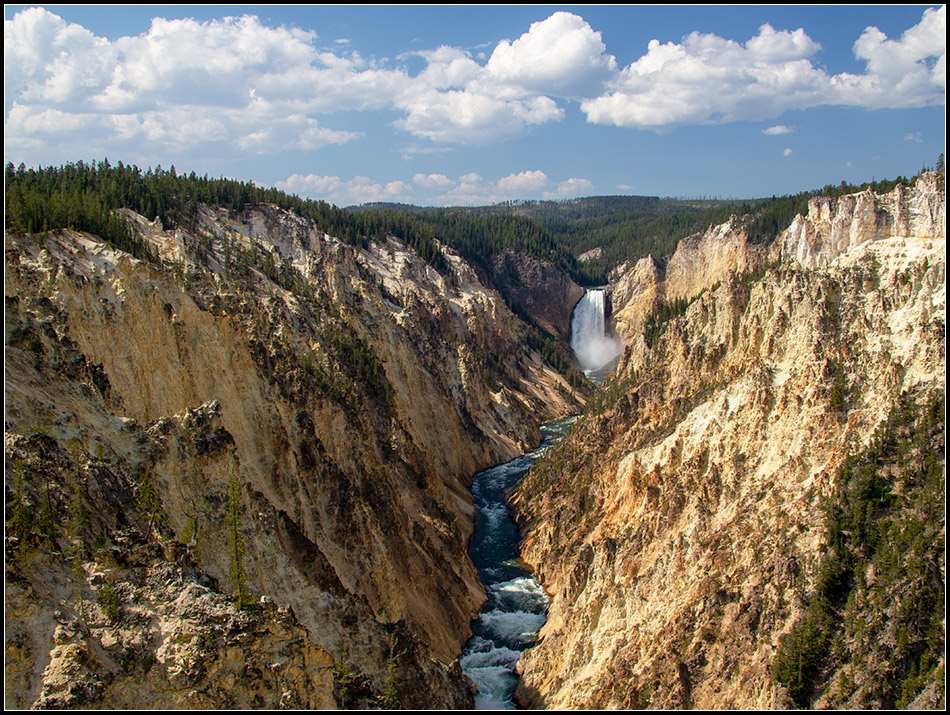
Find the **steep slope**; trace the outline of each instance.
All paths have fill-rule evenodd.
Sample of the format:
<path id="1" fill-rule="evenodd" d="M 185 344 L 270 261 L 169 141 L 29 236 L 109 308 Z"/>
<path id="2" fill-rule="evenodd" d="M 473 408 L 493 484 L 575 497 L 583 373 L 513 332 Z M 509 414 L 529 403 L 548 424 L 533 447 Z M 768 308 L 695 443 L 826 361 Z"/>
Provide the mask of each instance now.
<path id="1" fill-rule="evenodd" d="M 540 644 L 520 659 L 522 703 L 557 708 L 770 708 L 816 704 L 853 707 L 938 706 L 942 691 L 945 563 L 943 404 L 945 392 L 945 195 L 936 175 L 924 175 L 913 190 L 815 201 L 772 246 L 749 246 L 740 231 L 723 226 L 684 243 L 665 267 L 645 258 L 613 290 L 619 329 L 629 344 L 620 366 L 565 439 L 535 467 L 513 497 L 526 537 L 522 556 L 535 567 L 553 599 Z M 885 548 L 901 532 L 909 546 Z M 659 319 L 658 305 L 679 303 Z M 672 270 L 691 261 L 697 270 Z"/>
<path id="2" fill-rule="evenodd" d="M 537 423 L 577 409 L 574 392 L 525 342 L 527 328 L 463 261 L 446 250 L 451 272 L 442 276 L 398 241 L 358 250 L 340 243 L 295 215 L 264 205 L 237 214 L 203 206 L 195 233 L 129 215 L 160 259 L 142 262 L 88 235 L 69 231 L 5 236 L 7 521 L 14 524 L 7 542 L 7 652 L 8 706 L 49 703 L 116 707 L 125 702 L 128 681 L 148 675 L 151 708 L 215 702 L 215 692 L 259 670 L 274 672 L 259 687 L 240 682 L 229 706 L 403 704 L 415 707 L 464 707 L 472 697 L 455 660 L 484 594 L 464 549 L 473 518 L 466 482 L 479 468 L 510 458 L 538 441 Z M 89 675 L 79 693 L 56 673 L 73 668 Z M 239 593 L 238 607 L 223 605 L 216 592 Z M 249 632 L 237 654 L 233 639 L 245 626 Z"/>
<path id="3" fill-rule="evenodd" d="M 585 293 L 584 289 L 562 274 L 550 263 L 508 250 L 498 254 L 493 258 L 491 275 L 494 282 L 505 295 L 516 310 L 529 316 L 543 328 L 566 341 L 570 340 L 572 310 Z"/>

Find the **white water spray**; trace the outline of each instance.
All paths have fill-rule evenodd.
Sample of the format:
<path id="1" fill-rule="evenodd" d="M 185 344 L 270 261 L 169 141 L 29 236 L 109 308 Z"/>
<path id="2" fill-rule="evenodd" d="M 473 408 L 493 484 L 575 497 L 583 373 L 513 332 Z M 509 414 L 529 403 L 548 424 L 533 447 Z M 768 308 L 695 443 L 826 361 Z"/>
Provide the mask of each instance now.
<path id="1" fill-rule="evenodd" d="M 607 334 L 605 316 L 605 289 L 590 289 L 575 307 L 572 318 L 571 346 L 583 370 L 595 370 L 602 367 L 621 354 L 624 346 L 615 338 Z"/>

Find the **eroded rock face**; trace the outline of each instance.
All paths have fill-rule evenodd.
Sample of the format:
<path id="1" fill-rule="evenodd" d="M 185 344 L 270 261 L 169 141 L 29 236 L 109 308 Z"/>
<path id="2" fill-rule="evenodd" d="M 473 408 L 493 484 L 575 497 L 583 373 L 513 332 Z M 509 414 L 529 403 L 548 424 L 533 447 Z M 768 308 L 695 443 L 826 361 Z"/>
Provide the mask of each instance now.
<path id="1" fill-rule="evenodd" d="M 164 262 L 145 264 L 86 235 L 65 231 L 5 238 L 7 516 L 17 513 L 18 539 L 8 543 L 8 579 L 21 584 L 19 607 L 33 610 L 33 627 L 15 659 L 17 687 L 8 689 L 8 704 L 19 708 L 64 697 L 61 673 L 79 668 L 91 685 L 83 703 L 118 708 L 125 698 L 100 619 L 82 618 L 82 593 L 93 599 L 92 568 L 120 540 L 141 550 L 160 543 L 180 582 L 165 599 L 176 600 L 205 583 L 212 594 L 194 601 L 212 622 L 219 606 L 214 586 L 230 596 L 239 579 L 254 599 L 265 596 L 292 613 L 293 646 L 261 687 L 237 685 L 232 707 L 394 704 L 416 707 L 465 707 L 472 696 L 455 661 L 484 593 L 464 549 L 474 514 L 466 486 L 471 474 L 537 443 L 537 423 L 577 409 L 566 382 L 522 344 L 526 328 L 458 257 L 446 252 L 456 277 L 450 282 L 396 241 L 359 252 L 315 230 L 310 223 L 267 205 L 238 215 L 202 206 L 197 236 L 133 217 Z M 153 708 L 204 704 L 237 672 L 231 642 L 209 626 L 217 645 L 203 654 L 203 676 L 177 677 L 179 655 L 159 653 L 160 633 L 175 631 L 180 616 L 157 602 L 140 611 L 142 656 L 166 664 L 155 674 L 155 692 L 172 683 L 174 694 Z M 146 561 L 104 570 L 104 579 L 120 586 L 158 568 Z M 250 640 L 243 668 L 269 662 L 279 639 Z M 264 609 L 248 627 L 259 629 L 286 617 Z M 82 630 L 49 650 L 58 625 Z M 234 574 L 234 533 L 242 535 L 241 577 Z M 122 591 L 119 601 L 130 615 L 129 598 L 147 598 Z"/>
<path id="2" fill-rule="evenodd" d="M 770 709 L 794 705 L 772 670 L 780 640 L 801 622 L 816 591 L 825 553 L 826 500 L 837 492 L 837 471 L 848 455 L 862 450 L 905 393 L 923 400 L 945 396 L 945 240 L 932 187 L 926 182 L 911 193 L 838 202 L 857 222 L 869 214 L 852 206 L 892 207 L 873 233 L 838 220 L 835 235 L 862 238 L 799 250 L 800 221 L 773 248 L 783 261 L 754 282 L 740 280 L 737 269 L 716 279 L 681 315 L 667 322 L 649 345 L 635 334 L 637 306 L 649 306 L 662 285 L 660 271 L 647 259 L 632 269 L 621 288 L 627 293 L 629 347 L 619 368 L 569 434 L 532 471 L 513 498 L 527 531 L 522 557 L 534 566 L 553 599 L 540 644 L 521 658 L 519 698 L 525 705 L 555 708 L 641 708 Z M 825 702 L 854 707 L 885 706 L 860 694 L 870 692 L 868 671 L 831 672 Z M 908 206 L 930 206 L 927 220 L 902 222 Z M 722 235 L 732 256 L 733 238 Z"/>
<path id="3" fill-rule="evenodd" d="M 660 302 L 671 303 L 678 300 L 690 300 L 735 275 L 743 275 L 770 265 L 793 263 L 807 269 L 823 268 L 842 255 L 874 241 L 896 237 L 940 239 L 945 236 L 945 202 L 937 173 L 922 174 L 912 189 L 899 185 L 886 196 L 867 191 L 838 198 L 816 197 L 810 200 L 807 214 L 797 216 L 789 227 L 770 245 L 751 243 L 739 222 L 732 220 L 682 240 L 671 258 L 664 263 L 648 256 L 632 266 L 625 264 L 616 270 L 610 288 L 617 333 L 634 349 L 653 308 Z"/>
<path id="4" fill-rule="evenodd" d="M 197 583 L 160 552 L 144 547 L 122 555 L 103 553 L 84 565 L 90 585 L 80 614 L 58 611 L 51 644 L 37 642 L 46 629 L 38 617 L 34 593 L 17 583 L 7 583 L 7 655 L 7 673 L 20 685 L 27 685 L 30 675 L 18 669 L 30 663 L 32 650 L 41 647 L 48 652 L 38 698 L 31 704 L 36 708 L 69 709 L 109 704 L 115 708 L 252 709 L 333 709 L 334 661 L 288 611 L 266 601 L 252 611 L 238 609 L 228 598 Z M 45 569 L 47 579 L 63 565 L 35 553 L 30 567 Z M 7 706 L 27 705 L 17 689 L 7 691 Z M 29 633 L 25 621 L 40 628 L 39 633 Z M 58 579 L 75 581 L 73 574 L 60 573 Z M 100 594 L 112 594 L 115 600 L 107 601 Z M 122 567 L 116 567 L 116 557 L 122 558 Z"/>
<path id="5" fill-rule="evenodd" d="M 619 278 L 609 286 L 610 299 L 614 307 L 613 315 L 616 333 L 629 344 L 641 335 L 654 306 L 665 298 L 664 283 L 665 273 L 664 266 L 650 255 L 641 259 L 632 267 L 625 265 L 618 270 Z"/>
<path id="6" fill-rule="evenodd" d="M 772 257 L 787 261 L 793 260 L 805 268 L 825 267 L 837 257 L 872 241 L 893 237 L 942 239 L 945 235 L 945 203 L 938 173 L 927 173 L 920 177 L 912 189 L 899 185 L 888 195 L 877 195 L 869 190 L 837 199 L 817 197 L 810 201 L 807 215 L 798 217 L 772 246 Z"/>
<path id="7" fill-rule="evenodd" d="M 570 340 L 572 312 L 577 303 L 585 294 L 584 290 L 549 263 L 538 259 L 509 251 L 506 251 L 493 257 L 491 277 L 494 282 L 508 298 L 516 309 L 531 317 L 542 327 L 565 340 Z"/>

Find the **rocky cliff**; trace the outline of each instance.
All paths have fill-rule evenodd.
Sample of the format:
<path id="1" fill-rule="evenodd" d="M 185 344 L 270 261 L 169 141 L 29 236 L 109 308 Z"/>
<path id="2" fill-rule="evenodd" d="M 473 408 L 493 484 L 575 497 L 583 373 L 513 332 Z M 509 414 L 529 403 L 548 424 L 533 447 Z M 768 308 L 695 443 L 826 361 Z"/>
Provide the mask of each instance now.
<path id="1" fill-rule="evenodd" d="M 6 706 L 126 707 L 186 707 L 469 706 L 472 696 L 455 660 L 484 594 L 465 549 L 474 516 L 466 486 L 475 470 L 509 458 L 538 442 L 537 423 L 577 410 L 578 397 L 526 342 L 527 328 L 463 261 L 446 249 L 449 270 L 439 273 L 396 239 L 359 249 L 342 244 L 293 214 L 265 205 L 237 213 L 202 206 L 196 230 L 162 230 L 160 224 L 129 214 L 157 257 L 140 261 L 87 234 L 68 231 L 5 236 L 5 478 L 7 513 Z"/>
<path id="2" fill-rule="evenodd" d="M 818 199 L 771 246 L 752 246 L 730 224 L 684 242 L 666 266 L 648 258 L 633 266 L 612 289 L 619 331 L 628 343 L 623 361 L 566 438 L 538 463 L 513 497 L 526 538 L 522 551 L 553 598 L 539 645 L 521 658 L 518 698 L 527 706 L 555 708 L 622 708 L 941 707 L 944 688 L 944 597 L 945 197 L 941 177 L 925 174 L 913 188 L 882 196 L 866 193 L 833 200 Z M 678 308 L 657 314 L 660 302 Z"/>
<path id="3" fill-rule="evenodd" d="M 504 251 L 492 259 L 491 274 L 492 280 L 506 296 L 515 309 L 530 318 L 547 331 L 569 342 L 571 333 L 571 318 L 574 307 L 585 294 L 585 290 L 559 271 L 551 263 L 511 251 Z"/>

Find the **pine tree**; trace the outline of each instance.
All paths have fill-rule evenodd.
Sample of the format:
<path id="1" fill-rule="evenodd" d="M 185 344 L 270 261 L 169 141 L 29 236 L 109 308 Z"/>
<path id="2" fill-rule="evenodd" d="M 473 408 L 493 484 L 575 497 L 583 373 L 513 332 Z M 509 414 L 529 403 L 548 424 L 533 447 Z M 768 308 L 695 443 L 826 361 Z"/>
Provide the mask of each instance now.
<path id="1" fill-rule="evenodd" d="M 241 530 L 241 519 L 242 515 L 240 485 L 236 475 L 232 475 L 229 485 L 229 492 L 226 519 L 226 525 L 228 537 L 230 568 L 229 576 L 233 587 L 235 600 L 239 608 L 246 609 L 252 604 L 247 588 L 244 567 L 244 549 L 243 536 Z"/>

